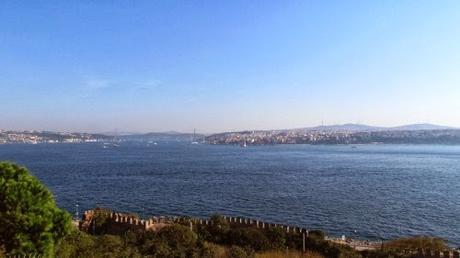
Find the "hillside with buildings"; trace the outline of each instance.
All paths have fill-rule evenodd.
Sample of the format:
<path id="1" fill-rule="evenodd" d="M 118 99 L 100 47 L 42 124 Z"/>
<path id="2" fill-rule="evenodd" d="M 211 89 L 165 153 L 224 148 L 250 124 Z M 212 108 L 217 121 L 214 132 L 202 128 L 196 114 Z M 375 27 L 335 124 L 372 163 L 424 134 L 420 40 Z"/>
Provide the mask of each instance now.
<path id="1" fill-rule="evenodd" d="M 427 124 L 421 124 L 396 127 L 374 127 L 362 125 L 348 124 L 347 125 L 329 126 L 323 126 L 297 129 L 277 130 L 244 131 L 238 132 L 229 132 L 211 135 L 205 138 L 207 143 L 214 144 L 229 144 L 252 145 L 279 144 L 368 144 L 372 143 L 395 144 L 460 144 L 460 130 L 446 127 Z"/>
<path id="2" fill-rule="evenodd" d="M 99 142 L 112 140 L 114 137 L 100 134 L 78 133 L 49 132 L 47 131 L 4 131 L 0 130 L 0 144 L 28 144 L 51 143 L 74 143 L 95 142 Z"/>

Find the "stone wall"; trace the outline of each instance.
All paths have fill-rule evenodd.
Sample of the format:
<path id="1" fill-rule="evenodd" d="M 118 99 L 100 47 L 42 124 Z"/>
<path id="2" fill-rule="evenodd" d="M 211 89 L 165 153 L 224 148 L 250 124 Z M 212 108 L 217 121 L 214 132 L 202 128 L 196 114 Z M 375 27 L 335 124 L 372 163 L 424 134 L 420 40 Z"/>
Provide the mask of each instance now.
<path id="1" fill-rule="evenodd" d="M 96 213 L 100 216 L 106 217 L 111 228 L 115 229 L 115 231 L 138 230 L 158 230 L 169 224 L 180 222 L 181 218 L 177 217 L 152 217 L 146 220 L 137 218 L 138 217 L 124 213 L 112 212 L 101 209 L 96 209 L 92 210 L 88 210 L 83 213 L 82 221 L 80 221 L 80 228 L 86 230 L 91 230 L 91 224 Z M 288 233 L 304 233 L 308 235 L 308 230 L 305 228 L 296 227 L 282 224 L 270 223 L 253 219 L 238 217 L 224 216 L 222 217 L 232 225 L 259 228 L 263 229 L 276 228 L 280 228 Z M 193 227 L 193 225 L 211 225 L 212 221 L 208 219 L 203 219 L 192 218 L 187 219 L 189 224 Z"/>
<path id="2" fill-rule="evenodd" d="M 161 229 L 169 224 L 174 223 L 177 218 L 169 217 L 152 217 L 146 220 L 140 219 L 133 215 L 122 213 L 114 212 L 110 212 L 105 210 L 99 209 L 93 210 L 88 210 L 84 212 L 83 217 L 81 222 L 80 220 L 80 229 L 87 231 L 90 231 L 93 224 L 93 220 L 96 215 L 101 216 L 106 218 L 106 222 L 108 226 L 111 233 L 122 233 L 128 230 L 151 230 L 155 231 Z"/>
<path id="3" fill-rule="evenodd" d="M 416 257 L 419 258 L 460 258 L 460 253 L 457 251 L 440 251 L 424 250 L 420 249 L 417 254 Z"/>
<path id="4" fill-rule="evenodd" d="M 152 217 L 146 220 L 140 219 L 136 216 L 128 214 L 108 211 L 100 209 L 93 210 L 88 210 L 84 212 L 82 221 L 80 221 L 80 229 L 88 231 L 91 230 L 91 224 L 96 213 L 100 216 L 106 217 L 111 233 L 122 233 L 128 230 L 149 230 L 156 231 L 171 224 L 181 222 L 188 225 L 192 228 L 198 225 L 212 225 L 212 220 L 208 219 L 189 218 L 169 217 Z M 279 228 L 283 230 L 287 233 L 296 234 L 301 234 L 303 238 L 307 237 L 309 233 L 308 229 L 295 226 L 265 222 L 259 220 L 240 217 L 222 216 L 223 218 L 233 226 L 250 227 L 258 228 L 262 229 Z M 458 251 L 443 251 L 419 250 L 415 256 L 418 258 L 460 258 Z"/>
<path id="5" fill-rule="evenodd" d="M 280 228 L 288 233 L 304 233 L 308 234 L 308 229 L 295 226 L 284 225 L 284 224 L 269 223 L 259 220 L 240 217 L 221 216 L 232 225 L 259 228 L 263 229 L 276 228 Z M 207 225 L 211 225 L 213 221 L 206 219 L 192 219 L 193 224 Z"/>

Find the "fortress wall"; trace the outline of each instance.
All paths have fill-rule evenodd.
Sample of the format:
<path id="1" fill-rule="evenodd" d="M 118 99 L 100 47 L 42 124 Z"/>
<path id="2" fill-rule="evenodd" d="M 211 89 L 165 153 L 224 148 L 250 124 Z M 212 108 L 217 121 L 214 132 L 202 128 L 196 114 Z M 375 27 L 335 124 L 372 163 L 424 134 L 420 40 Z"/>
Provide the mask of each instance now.
<path id="1" fill-rule="evenodd" d="M 144 219 L 140 219 L 132 215 L 116 212 L 109 212 L 105 210 L 99 210 L 88 210 L 84 212 L 82 221 L 80 225 L 84 224 L 88 226 L 93 219 L 96 213 L 102 216 L 107 217 L 110 221 L 110 226 L 119 229 L 116 231 L 129 229 L 150 230 L 157 230 L 169 224 L 180 222 L 181 218 L 177 217 L 167 217 L 163 216 L 157 217 L 152 217 L 145 220 Z M 305 228 L 301 228 L 294 226 L 272 223 L 268 223 L 263 221 L 247 218 L 239 217 L 223 216 L 224 219 L 230 224 L 234 226 L 239 226 L 259 228 L 264 229 L 275 228 L 279 228 L 288 233 L 304 233 L 308 234 L 308 230 Z M 208 219 L 203 219 L 191 218 L 190 221 L 192 225 L 211 225 L 212 221 Z"/>
<path id="2" fill-rule="evenodd" d="M 423 249 L 419 249 L 416 257 L 419 258 L 460 258 L 460 253 L 457 251 L 433 251 L 428 249 L 424 250 Z"/>
<path id="3" fill-rule="evenodd" d="M 82 217 L 82 221 L 80 221 L 80 229 L 88 230 L 90 227 L 92 222 L 96 215 L 104 217 L 108 220 L 109 231 L 113 233 L 124 232 L 128 230 L 151 230 L 155 231 L 160 229 L 172 223 L 179 222 L 180 218 L 178 217 L 167 217 L 163 216 L 157 217 L 152 217 L 146 220 L 138 218 L 136 216 L 128 214 L 116 212 L 110 212 L 106 210 L 98 209 L 93 210 L 88 210 L 84 212 Z"/>
<path id="4" fill-rule="evenodd" d="M 232 225 L 251 227 L 264 229 L 275 228 L 279 228 L 286 232 L 287 233 L 304 233 L 308 234 L 308 229 L 295 226 L 281 224 L 273 223 L 268 223 L 263 221 L 246 218 L 239 217 L 223 216 L 224 219 Z"/>
<path id="5" fill-rule="evenodd" d="M 80 229 L 88 229 L 96 214 L 103 216 L 109 219 L 110 230 L 114 233 L 122 233 L 128 230 L 149 230 L 156 231 L 173 223 L 184 222 L 188 221 L 191 228 L 195 225 L 204 225 L 208 226 L 212 225 L 212 220 L 195 218 L 186 219 L 185 221 L 178 217 L 167 217 L 163 216 L 157 217 L 152 217 L 145 220 L 144 219 L 140 219 L 132 215 L 121 213 L 104 211 L 106 210 L 88 210 L 84 212 L 80 224 Z M 287 233 L 300 234 L 307 236 L 309 232 L 308 229 L 295 226 L 273 223 L 268 223 L 263 221 L 240 217 L 222 216 L 225 221 L 234 226 L 251 227 L 263 229 L 279 228 Z M 439 251 L 425 250 L 419 249 L 416 256 L 418 258 L 460 258 L 460 254 L 459 251 Z"/>

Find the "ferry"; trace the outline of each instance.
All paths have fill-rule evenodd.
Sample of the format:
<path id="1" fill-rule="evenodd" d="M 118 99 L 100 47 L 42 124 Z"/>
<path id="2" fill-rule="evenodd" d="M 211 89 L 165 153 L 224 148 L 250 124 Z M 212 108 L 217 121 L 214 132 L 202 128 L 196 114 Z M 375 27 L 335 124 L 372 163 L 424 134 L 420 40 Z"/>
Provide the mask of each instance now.
<path id="1" fill-rule="evenodd" d="M 103 148 L 116 148 L 120 146 L 121 145 L 119 145 L 115 143 L 104 143 L 103 146 Z"/>
<path id="2" fill-rule="evenodd" d="M 199 144 L 198 140 L 197 142 L 196 139 L 196 129 L 194 129 L 193 136 L 191 143 L 193 145 Z"/>

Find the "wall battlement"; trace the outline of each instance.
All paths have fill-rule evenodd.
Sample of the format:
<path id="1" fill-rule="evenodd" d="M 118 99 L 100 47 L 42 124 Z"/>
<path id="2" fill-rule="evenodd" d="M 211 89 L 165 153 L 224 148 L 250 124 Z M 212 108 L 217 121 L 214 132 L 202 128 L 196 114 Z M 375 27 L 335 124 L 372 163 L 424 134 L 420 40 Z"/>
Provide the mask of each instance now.
<path id="1" fill-rule="evenodd" d="M 94 209 L 85 211 L 79 225 L 82 230 L 90 230 L 95 216 L 100 216 L 105 217 L 109 225 L 111 232 L 123 233 L 127 230 L 149 230 L 156 231 L 174 223 L 179 223 L 188 225 L 192 228 L 199 226 L 209 226 L 213 224 L 212 220 L 208 219 L 193 218 L 173 217 L 162 216 L 158 217 L 151 217 L 147 219 L 141 219 L 135 215 L 124 213 L 114 212 L 102 209 Z M 231 225 L 243 227 L 252 227 L 262 229 L 267 229 L 278 228 L 290 234 L 301 234 L 304 240 L 309 234 L 309 229 L 290 225 L 273 223 L 269 223 L 255 219 L 240 217 L 223 216 L 221 217 Z M 457 251 L 442 251 L 424 250 L 420 249 L 413 257 L 420 258 L 460 258 L 460 253 Z"/>
<path id="2" fill-rule="evenodd" d="M 224 219 L 232 225 L 251 227 L 263 229 L 277 228 L 281 229 L 287 233 L 304 233 L 308 234 L 309 230 L 308 229 L 295 226 L 273 223 L 269 223 L 259 220 L 240 217 L 222 216 Z M 213 220 L 206 219 L 192 219 L 193 224 L 206 225 L 211 225 Z"/>
<path id="3" fill-rule="evenodd" d="M 417 254 L 416 257 L 419 258 L 460 258 L 460 253 L 457 251 L 433 251 L 428 249 L 426 250 L 419 249 Z"/>
<path id="4" fill-rule="evenodd" d="M 95 217 L 98 216 L 105 218 L 108 223 L 109 227 L 113 230 L 117 231 L 128 230 L 152 230 L 154 231 L 173 223 L 179 219 L 176 217 L 152 217 L 145 220 L 141 219 L 134 215 L 124 213 L 114 212 L 102 209 L 95 209 L 93 210 L 88 210 L 84 212 L 82 220 L 79 225 L 80 229 L 86 230 L 90 229 L 91 226 L 94 221 Z"/>
<path id="5" fill-rule="evenodd" d="M 184 218 L 174 217 L 167 217 L 163 216 L 159 217 L 152 217 L 148 219 L 141 219 L 136 216 L 124 213 L 114 212 L 102 209 L 95 209 L 91 210 L 88 210 L 83 213 L 83 218 L 80 224 L 80 228 L 89 228 L 89 227 L 96 215 L 105 217 L 112 224 L 132 229 L 149 230 L 156 230 L 169 224 L 180 222 Z M 308 236 L 308 231 L 306 228 L 302 228 L 295 226 L 291 226 L 282 224 L 270 223 L 258 220 L 240 217 L 222 216 L 224 219 L 232 225 L 260 228 L 262 229 L 279 228 L 289 233 L 306 233 Z M 206 219 L 191 218 L 186 220 L 192 225 L 212 225 L 212 220 Z"/>

